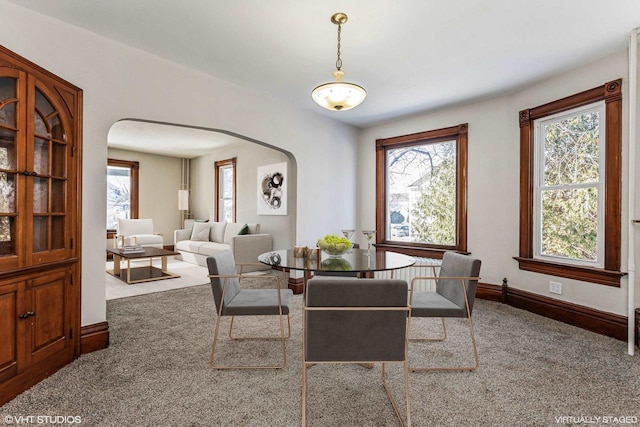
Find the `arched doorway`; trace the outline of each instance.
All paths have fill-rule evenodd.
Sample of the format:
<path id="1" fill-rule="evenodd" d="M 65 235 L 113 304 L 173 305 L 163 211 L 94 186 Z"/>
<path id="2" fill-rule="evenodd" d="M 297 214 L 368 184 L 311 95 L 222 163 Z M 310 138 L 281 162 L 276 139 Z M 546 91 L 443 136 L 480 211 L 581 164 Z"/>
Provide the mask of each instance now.
<path id="1" fill-rule="evenodd" d="M 215 220 L 215 202 L 213 176 L 214 164 L 218 161 L 230 158 L 237 158 L 237 221 L 261 223 L 261 232 L 272 234 L 275 248 L 282 249 L 294 246 L 296 239 L 296 218 L 297 164 L 295 158 L 291 153 L 258 140 L 226 130 L 138 119 L 122 119 L 111 126 L 108 136 L 108 158 L 140 162 L 138 208 L 140 217 L 149 216 L 152 212 L 159 233 L 170 237 L 181 222 L 178 207 L 178 190 L 184 187 L 184 162 L 188 162 L 189 209 L 191 217 Z M 286 196 L 289 200 L 286 215 L 259 215 L 257 211 L 258 190 L 257 181 L 257 168 L 268 164 L 286 162 L 288 185 Z"/>

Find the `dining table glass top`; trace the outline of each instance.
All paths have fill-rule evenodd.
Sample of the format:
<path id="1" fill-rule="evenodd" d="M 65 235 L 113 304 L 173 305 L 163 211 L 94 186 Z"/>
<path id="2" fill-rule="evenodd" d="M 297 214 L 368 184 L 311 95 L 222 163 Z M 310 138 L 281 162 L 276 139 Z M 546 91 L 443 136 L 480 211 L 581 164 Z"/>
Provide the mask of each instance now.
<path id="1" fill-rule="evenodd" d="M 321 257 L 312 258 L 308 257 L 294 257 L 295 251 L 291 249 L 271 251 L 261 254 L 258 258 L 260 262 L 281 270 L 297 270 L 311 272 L 343 272 L 362 273 L 400 269 L 413 265 L 416 261 L 414 257 L 394 252 L 380 250 L 354 249 L 343 255 L 339 256 L 331 256 L 321 251 Z"/>

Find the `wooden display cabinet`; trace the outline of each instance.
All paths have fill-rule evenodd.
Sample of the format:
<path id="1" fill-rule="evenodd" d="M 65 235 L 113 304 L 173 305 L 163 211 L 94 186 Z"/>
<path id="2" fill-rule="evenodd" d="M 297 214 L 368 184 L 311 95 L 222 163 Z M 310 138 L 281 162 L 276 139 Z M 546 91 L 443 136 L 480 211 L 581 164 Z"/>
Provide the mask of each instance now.
<path id="1" fill-rule="evenodd" d="M 80 354 L 80 282 L 79 277 L 80 247 L 82 90 L 0 46 L 0 405 L 68 363 Z"/>

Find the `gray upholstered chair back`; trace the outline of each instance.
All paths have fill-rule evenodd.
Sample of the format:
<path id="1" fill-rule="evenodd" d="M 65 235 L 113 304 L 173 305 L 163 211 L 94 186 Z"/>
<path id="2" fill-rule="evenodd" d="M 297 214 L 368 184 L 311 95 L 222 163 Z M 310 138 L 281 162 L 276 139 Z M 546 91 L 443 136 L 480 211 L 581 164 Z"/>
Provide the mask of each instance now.
<path id="1" fill-rule="evenodd" d="M 407 311 L 346 311 L 330 310 L 324 311 L 306 311 L 304 324 L 305 332 L 304 339 L 305 362 L 321 361 L 343 362 L 358 361 L 402 361 L 406 359 L 405 344 L 407 321 Z M 406 280 L 335 278 L 316 277 L 308 281 L 305 290 L 305 307 L 407 307 L 407 298 L 408 286 Z"/>
<path id="2" fill-rule="evenodd" d="M 453 252 L 445 252 L 443 257 L 439 277 L 478 277 L 480 272 L 481 261 L 470 257 Z M 436 292 L 456 304 L 466 312 L 464 295 L 460 279 L 438 279 L 436 287 Z M 469 310 L 472 311 L 473 309 L 477 286 L 477 279 L 475 280 L 466 280 L 465 283 L 469 305 Z"/>
<path id="3" fill-rule="evenodd" d="M 225 278 L 211 277 L 210 280 L 216 306 L 216 311 L 219 312 L 224 282 L 226 279 L 227 285 L 223 306 L 230 303 L 233 299 L 240 291 L 240 286 L 239 281 L 236 277 L 224 279 Z M 235 262 L 231 251 L 225 250 L 207 258 L 207 264 L 210 275 L 236 275 Z"/>

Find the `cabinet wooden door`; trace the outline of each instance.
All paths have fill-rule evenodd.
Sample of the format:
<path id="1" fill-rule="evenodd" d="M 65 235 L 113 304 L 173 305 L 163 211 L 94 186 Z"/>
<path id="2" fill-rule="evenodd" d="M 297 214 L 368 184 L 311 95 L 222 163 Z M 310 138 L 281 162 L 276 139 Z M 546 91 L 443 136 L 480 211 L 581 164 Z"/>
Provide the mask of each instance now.
<path id="1" fill-rule="evenodd" d="M 30 281 L 27 287 L 30 300 L 26 311 L 21 315 L 30 314 L 25 320 L 29 323 L 26 326 L 27 334 L 30 338 L 28 347 L 27 364 L 38 363 L 55 353 L 63 350 L 72 346 L 71 338 L 72 330 L 67 313 L 70 287 L 70 272 L 64 270 L 36 278 Z"/>
<path id="2" fill-rule="evenodd" d="M 6 282 L 0 285 L 0 341 L 3 345 L 0 345 L 0 382 L 16 375 L 18 371 L 19 361 L 19 356 L 21 352 L 19 338 L 25 330 L 18 330 L 20 325 L 18 316 L 23 308 L 23 304 L 21 300 L 24 294 L 24 283 L 16 282 Z"/>
<path id="3" fill-rule="evenodd" d="M 0 282 L 0 344 L 0 382 L 12 377 L 58 353 L 65 352 L 72 356 L 74 348 L 73 333 L 73 320 L 69 314 L 69 307 L 74 304 L 74 296 L 72 292 L 72 281 L 73 269 L 60 269 L 46 273 L 27 276 L 21 280 Z"/>

